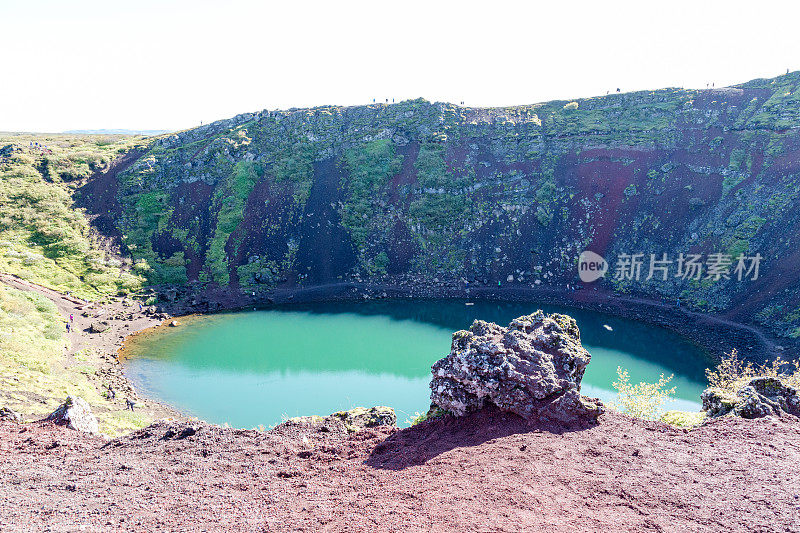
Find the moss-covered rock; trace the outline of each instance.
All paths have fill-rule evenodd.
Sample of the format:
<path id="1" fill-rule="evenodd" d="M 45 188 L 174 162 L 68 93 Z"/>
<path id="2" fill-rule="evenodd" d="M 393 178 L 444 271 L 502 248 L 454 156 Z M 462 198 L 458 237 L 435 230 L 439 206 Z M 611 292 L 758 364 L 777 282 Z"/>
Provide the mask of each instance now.
<path id="1" fill-rule="evenodd" d="M 800 393 L 797 388 L 793 387 L 779 378 L 764 376 L 759 376 L 736 385 L 734 390 L 715 388 L 708 388 L 702 394 L 703 408 L 709 417 L 714 417 L 730 415 L 745 418 L 757 418 L 771 415 L 780 416 L 784 413 L 800 417 Z"/>
<path id="2" fill-rule="evenodd" d="M 372 408 L 357 407 L 346 411 L 342 411 L 334 413 L 330 416 L 342 421 L 349 432 L 356 432 L 364 428 L 369 428 L 381 426 L 395 426 L 397 421 L 396 414 L 392 408 L 384 406 L 370 407 Z"/>

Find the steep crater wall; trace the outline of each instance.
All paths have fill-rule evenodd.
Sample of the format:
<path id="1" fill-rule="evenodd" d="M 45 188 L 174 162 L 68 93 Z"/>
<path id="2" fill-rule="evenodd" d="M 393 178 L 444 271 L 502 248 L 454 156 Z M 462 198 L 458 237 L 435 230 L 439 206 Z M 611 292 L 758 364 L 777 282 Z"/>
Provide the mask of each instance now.
<path id="1" fill-rule="evenodd" d="M 762 324 L 781 335 L 800 337 L 799 222 L 800 124 L 800 73 L 714 90 L 668 89 L 505 108 L 477 109 L 420 100 L 355 107 L 325 107 L 251 113 L 161 138 L 100 187 L 87 185 L 79 194 L 83 206 L 114 221 L 138 271 L 155 284 L 213 283 L 261 293 L 279 287 L 299 287 L 348 281 L 467 282 L 477 285 L 508 284 L 559 288 L 578 284 L 576 261 L 581 250 L 594 250 L 611 262 L 611 273 L 596 284 L 602 288 L 714 312 L 732 320 Z M 677 259 L 681 253 L 763 256 L 758 280 L 712 279 L 688 280 L 673 276 L 646 280 L 649 254 Z M 614 280 L 614 262 L 623 253 L 646 253 L 640 280 Z"/>

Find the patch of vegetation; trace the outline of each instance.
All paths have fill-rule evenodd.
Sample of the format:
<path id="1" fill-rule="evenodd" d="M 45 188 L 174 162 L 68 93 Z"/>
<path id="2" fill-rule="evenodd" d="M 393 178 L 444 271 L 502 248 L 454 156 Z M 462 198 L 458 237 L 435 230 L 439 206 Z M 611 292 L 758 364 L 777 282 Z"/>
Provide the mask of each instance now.
<path id="1" fill-rule="evenodd" d="M 445 161 L 445 146 L 438 143 L 422 143 L 415 165 L 420 190 L 416 194 L 409 207 L 408 214 L 410 223 L 424 256 L 418 267 L 435 271 L 457 269 L 463 260 L 464 252 L 458 249 L 456 242 L 466 221 L 470 219 L 473 208 L 473 201 L 467 190 L 474 179 L 474 169 L 449 169 Z"/>
<path id="2" fill-rule="evenodd" d="M 48 135 L 6 134 L 0 137 L 0 146 L 11 145 L 18 148 L 0 159 L 0 270 L 62 292 L 70 292 L 85 299 L 96 300 L 107 295 L 138 290 L 143 279 L 122 270 L 120 261 L 102 251 L 91 235 L 88 221 L 82 212 L 73 208 L 72 192 L 93 172 L 106 167 L 116 156 L 144 143 L 140 137 L 81 135 Z M 31 147 L 31 143 L 39 143 L 41 147 Z"/>
<path id="3" fill-rule="evenodd" d="M 343 179 L 342 186 L 346 189 L 347 197 L 341 208 L 342 225 L 347 228 L 357 248 L 366 247 L 369 237 L 378 231 L 386 229 L 385 206 L 387 202 L 386 189 L 389 179 L 400 172 L 402 164 L 402 157 L 396 155 L 393 143 L 387 139 L 382 139 L 355 146 L 346 151 L 344 155 L 344 162 L 349 171 L 349 178 Z"/>
<path id="4" fill-rule="evenodd" d="M 225 248 L 231 235 L 238 227 L 244 217 L 244 209 L 246 201 L 259 178 L 255 164 L 251 162 L 238 162 L 235 167 L 233 174 L 218 187 L 215 193 L 213 202 L 217 212 L 217 222 L 215 231 L 207 249 L 205 267 L 208 278 L 221 284 L 228 284 L 229 280 L 228 261 L 227 253 Z"/>
<path id="5" fill-rule="evenodd" d="M 427 420 L 437 418 L 448 414 L 448 412 L 438 407 L 432 406 L 426 413 L 422 413 L 416 412 L 413 415 L 406 419 L 405 423 L 409 424 L 409 426 L 413 426 L 423 422 Z"/>
<path id="6" fill-rule="evenodd" d="M 722 242 L 726 247 L 726 253 L 735 259 L 741 254 L 747 254 L 751 245 L 751 241 L 766 223 L 766 219 L 760 216 L 752 215 L 736 226 L 731 236 Z"/>
<path id="7" fill-rule="evenodd" d="M 690 412 L 674 410 L 670 410 L 662 414 L 659 419 L 665 423 L 677 427 L 690 428 L 699 426 L 704 422 L 707 416 L 705 412 Z"/>

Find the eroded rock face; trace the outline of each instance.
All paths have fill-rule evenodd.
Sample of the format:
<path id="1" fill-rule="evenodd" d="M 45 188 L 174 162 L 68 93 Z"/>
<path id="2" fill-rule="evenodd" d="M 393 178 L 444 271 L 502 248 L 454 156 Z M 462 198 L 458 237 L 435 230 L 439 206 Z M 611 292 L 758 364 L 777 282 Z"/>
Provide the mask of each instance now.
<path id="1" fill-rule="evenodd" d="M 585 398 L 580 395 L 580 382 L 591 355 L 581 346 L 579 331 L 575 320 L 568 316 L 558 314 L 546 315 L 540 310 L 535 313 L 515 319 L 506 328 L 477 319 L 468 330 L 454 332 L 450 354 L 433 365 L 430 387 L 432 404 L 459 416 L 481 408 L 490 403 L 528 419 L 540 418 L 565 422 L 595 421 L 604 409 L 598 400 Z"/>
<path id="2" fill-rule="evenodd" d="M 703 406 L 709 417 L 715 417 L 729 415 L 747 418 L 757 418 L 772 415 L 780 416 L 785 413 L 800 417 L 800 391 L 778 378 L 761 376 L 753 378 L 736 389 L 735 393 L 719 388 L 708 388 L 701 395 Z"/>
<path id="3" fill-rule="evenodd" d="M 81 398 L 76 396 L 67 396 L 66 401 L 45 419 L 60 425 L 64 425 L 72 429 L 93 434 L 99 434 L 98 422 L 87 402 Z"/>

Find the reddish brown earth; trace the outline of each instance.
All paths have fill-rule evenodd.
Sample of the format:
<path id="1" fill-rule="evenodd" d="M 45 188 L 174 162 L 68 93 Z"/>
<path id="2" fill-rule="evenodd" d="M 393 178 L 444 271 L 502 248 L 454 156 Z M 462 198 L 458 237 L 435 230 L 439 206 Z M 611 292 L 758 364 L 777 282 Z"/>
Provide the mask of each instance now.
<path id="1" fill-rule="evenodd" d="M 800 531 L 800 422 L 795 418 L 723 419 L 689 432 L 653 422 L 636 421 L 612 411 L 602 416 L 600 425 L 583 429 L 535 426 L 513 415 L 487 410 L 462 419 L 441 418 L 405 430 L 369 429 L 348 437 L 332 426 L 328 432 L 285 424 L 269 432 L 227 429 L 196 422 L 194 434 L 181 433 L 188 425 L 161 423 L 109 443 L 52 425 L 0 423 L 0 528 L 4 531 L 556 531 Z"/>

